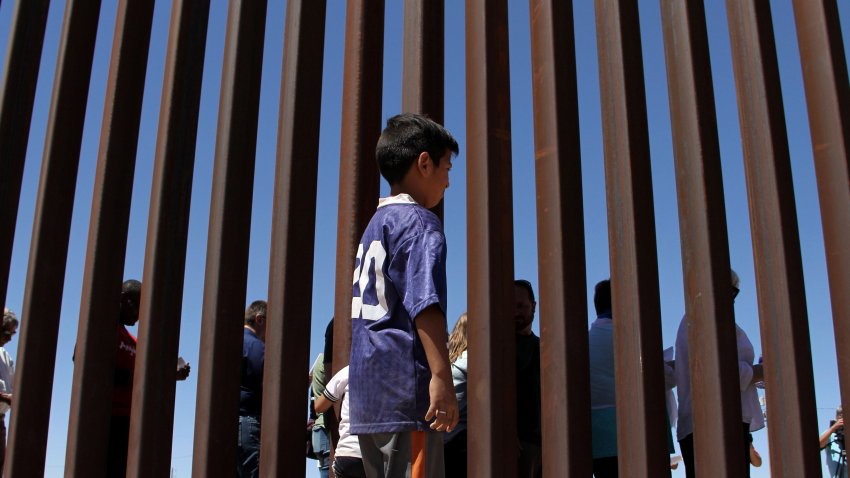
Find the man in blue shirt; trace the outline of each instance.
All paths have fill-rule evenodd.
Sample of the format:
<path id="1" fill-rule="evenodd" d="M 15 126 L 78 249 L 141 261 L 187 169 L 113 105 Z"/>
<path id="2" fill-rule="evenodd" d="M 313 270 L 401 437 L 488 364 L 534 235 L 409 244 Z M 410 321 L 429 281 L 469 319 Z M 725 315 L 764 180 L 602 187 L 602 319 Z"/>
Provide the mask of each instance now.
<path id="1" fill-rule="evenodd" d="M 260 430 L 260 418 L 262 406 L 263 381 L 266 320 L 267 305 L 265 301 L 258 300 L 251 303 L 245 313 L 243 337 L 243 352 L 242 357 L 238 445 L 239 446 L 237 470 L 239 478 L 254 478 L 259 476 Z"/>
<path id="2" fill-rule="evenodd" d="M 381 199 L 378 208 L 362 237 L 355 259 L 352 306 L 352 343 L 350 361 L 350 406 L 351 434 L 358 435 L 365 470 L 370 478 L 403 477 L 419 463 L 424 463 L 427 476 L 441 478 L 444 472 L 442 437 L 432 431 L 450 431 L 458 422 L 458 406 L 454 391 L 447 347 L 446 304 L 446 244 L 441 220 L 430 210 L 440 202 L 448 185 L 452 155 L 458 152 L 457 141 L 441 126 L 423 115 L 403 114 L 389 119 L 375 149 L 380 172 L 390 185 L 390 197 Z"/>

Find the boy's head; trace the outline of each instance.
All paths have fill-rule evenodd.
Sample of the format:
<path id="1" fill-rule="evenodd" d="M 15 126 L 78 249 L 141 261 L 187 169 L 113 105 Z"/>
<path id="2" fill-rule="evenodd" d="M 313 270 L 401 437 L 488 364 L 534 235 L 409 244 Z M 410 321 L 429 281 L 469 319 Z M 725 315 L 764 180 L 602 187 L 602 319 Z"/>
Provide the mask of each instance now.
<path id="1" fill-rule="evenodd" d="M 448 185 L 448 177 L 441 178 L 442 173 L 450 168 L 450 163 L 441 165 L 441 161 L 459 153 L 458 143 L 446 129 L 426 116 L 409 113 L 404 113 L 388 119 L 386 127 L 379 138 L 376 150 L 377 164 L 382 175 L 392 187 L 409 179 L 417 184 L 410 184 L 414 189 L 429 188 L 440 191 L 437 203 L 442 197 L 442 192 Z M 415 170 L 417 173 L 408 178 L 408 174 Z M 429 208 L 434 205 L 422 204 Z M 441 188 L 440 181 L 445 183 Z M 434 198 L 424 198 L 430 200 Z"/>

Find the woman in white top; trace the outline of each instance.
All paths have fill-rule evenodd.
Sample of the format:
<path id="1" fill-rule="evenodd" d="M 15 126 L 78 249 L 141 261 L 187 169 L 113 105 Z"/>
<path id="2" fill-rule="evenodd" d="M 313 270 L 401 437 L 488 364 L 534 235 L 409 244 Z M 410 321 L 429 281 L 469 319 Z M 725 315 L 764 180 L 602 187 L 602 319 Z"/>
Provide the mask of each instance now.
<path id="1" fill-rule="evenodd" d="M 444 439 L 444 450 L 445 478 L 467 477 L 467 402 L 466 398 L 467 386 L 467 349 L 468 345 L 467 332 L 467 313 L 463 313 L 457 321 L 449 338 L 449 359 L 451 363 L 452 375 L 459 411 L 459 421 L 457 425 L 452 431 L 445 434 Z"/>
<path id="2" fill-rule="evenodd" d="M 761 364 L 755 364 L 754 348 L 746 334 L 736 323 L 737 354 L 742 415 L 742 434 L 744 447 L 741 452 L 742 461 L 746 463 L 746 476 L 749 476 L 750 452 L 749 433 L 764 428 L 764 418 L 759 401 L 756 384 L 764 381 L 763 368 Z M 694 474 L 693 437 L 694 426 L 692 411 L 692 395 L 689 364 L 687 320 L 684 316 L 678 330 L 675 354 L 675 369 L 678 397 L 678 414 L 677 433 L 686 469 L 687 478 L 692 478 Z M 733 299 L 738 295 L 740 282 L 737 274 L 731 270 L 731 291 Z"/>

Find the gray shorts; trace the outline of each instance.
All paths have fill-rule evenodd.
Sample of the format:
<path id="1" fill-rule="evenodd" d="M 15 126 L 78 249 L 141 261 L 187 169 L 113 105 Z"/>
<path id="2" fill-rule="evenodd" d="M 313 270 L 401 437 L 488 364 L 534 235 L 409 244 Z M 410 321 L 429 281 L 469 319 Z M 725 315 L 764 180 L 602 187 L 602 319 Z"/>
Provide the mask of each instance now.
<path id="1" fill-rule="evenodd" d="M 411 478 L 412 457 L 411 442 L 412 433 L 424 433 L 425 437 L 425 478 L 444 478 L 445 474 L 443 455 L 443 433 L 439 432 L 427 431 L 429 432 L 409 432 L 366 434 L 358 435 L 366 475 L 370 478 Z"/>

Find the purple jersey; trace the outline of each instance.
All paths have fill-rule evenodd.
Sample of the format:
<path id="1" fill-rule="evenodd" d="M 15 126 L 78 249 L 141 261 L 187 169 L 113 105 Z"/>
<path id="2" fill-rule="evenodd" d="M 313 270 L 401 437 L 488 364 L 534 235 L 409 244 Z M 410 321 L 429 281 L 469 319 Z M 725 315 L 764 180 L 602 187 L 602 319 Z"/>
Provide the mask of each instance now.
<path id="1" fill-rule="evenodd" d="M 429 385 L 431 374 L 413 319 L 430 305 L 439 304 L 444 314 L 446 310 L 446 244 L 441 222 L 436 215 L 416 203 L 406 194 L 382 199 L 361 240 L 357 253 L 353 282 L 352 317 L 352 341 L 350 363 L 350 417 L 352 435 L 429 429 L 424 417 L 430 404 Z"/>

